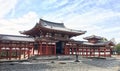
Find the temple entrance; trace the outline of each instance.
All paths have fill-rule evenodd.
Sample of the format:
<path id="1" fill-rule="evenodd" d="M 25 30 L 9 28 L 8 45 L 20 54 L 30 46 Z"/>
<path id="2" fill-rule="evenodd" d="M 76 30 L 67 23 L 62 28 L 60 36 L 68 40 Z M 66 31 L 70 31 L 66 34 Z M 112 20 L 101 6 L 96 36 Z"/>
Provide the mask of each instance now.
<path id="1" fill-rule="evenodd" d="M 64 42 L 60 41 L 59 40 L 56 44 L 56 54 L 63 54 L 63 52 Z"/>

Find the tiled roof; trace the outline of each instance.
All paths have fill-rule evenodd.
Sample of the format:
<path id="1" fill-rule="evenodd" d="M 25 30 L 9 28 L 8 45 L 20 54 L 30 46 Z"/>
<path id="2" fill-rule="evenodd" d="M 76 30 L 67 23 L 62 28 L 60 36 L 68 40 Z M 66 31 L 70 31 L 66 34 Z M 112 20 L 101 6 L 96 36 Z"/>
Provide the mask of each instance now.
<path id="1" fill-rule="evenodd" d="M 30 42 L 34 42 L 34 38 L 25 36 L 21 36 L 13 35 L 8 35 L 0 34 L 0 40 L 4 40 L 13 41 L 23 41 Z"/>
<path id="2" fill-rule="evenodd" d="M 56 30 L 63 31 L 71 32 L 76 33 L 85 33 L 86 31 L 77 30 L 69 29 L 64 26 L 64 23 L 57 23 L 51 22 L 41 19 L 40 18 L 40 23 L 43 27 Z"/>
<path id="3" fill-rule="evenodd" d="M 88 45 L 93 46 L 98 46 L 109 45 L 111 43 L 113 45 L 115 44 L 111 41 L 99 42 L 95 43 L 91 43 L 87 41 L 77 41 L 78 44 Z"/>
<path id="4" fill-rule="evenodd" d="M 82 38 L 87 40 L 92 39 L 96 39 L 100 40 L 104 38 L 99 36 L 93 35 L 90 36 Z"/>

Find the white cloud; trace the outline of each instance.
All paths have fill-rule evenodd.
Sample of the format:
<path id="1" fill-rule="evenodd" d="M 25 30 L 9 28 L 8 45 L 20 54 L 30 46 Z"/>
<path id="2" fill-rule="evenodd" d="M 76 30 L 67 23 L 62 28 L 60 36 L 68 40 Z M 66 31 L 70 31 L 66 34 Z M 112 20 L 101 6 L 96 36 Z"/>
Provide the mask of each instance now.
<path id="1" fill-rule="evenodd" d="M 15 7 L 18 1 L 16 0 L 0 0 L 0 18 L 2 18 L 11 11 L 14 10 Z"/>
<path id="2" fill-rule="evenodd" d="M 76 37 L 76 39 L 80 39 L 81 41 L 82 37 L 83 37 L 95 34 L 96 35 L 110 38 L 114 38 L 115 37 L 118 42 L 120 40 L 118 36 L 120 33 L 118 34 L 119 33 L 115 33 L 120 30 L 119 28 L 120 28 L 119 26 L 110 27 L 109 25 L 110 23 L 108 22 L 112 19 L 114 22 L 112 23 L 120 22 L 119 20 L 120 18 L 120 12 L 115 12 L 113 8 L 109 9 L 105 9 L 104 7 L 97 7 L 99 6 L 107 4 L 105 3 L 109 4 L 110 1 L 107 0 L 103 1 L 104 0 L 93 1 L 87 0 L 89 1 L 81 0 L 76 0 L 72 1 L 64 0 L 58 2 L 57 0 L 44 0 L 41 6 L 42 6 L 42 10 L 50 10 L 50 11 L 44 14 L 41 17 L 44 19 L 55 22 L 61 22 L 65 23 L 66 27 L 73 29 L 81 30 L 85 30 L 88 32 L 84 35 Z M 32 28 L 39 19 L 38 14 L 33 11 L 29 11 L 29 12 L 23 15 L 18 17 L 18 18 L 5 19 L 2 17 L 6 17 L 7 14 L 12 11 L 14 15 L 15 7 L 18 1 L 19 0 L 0 0 L 0 23 L 1 27 L 0 29 L 1 33 L 14 34 L 19 34 L 18 30 L 19 31 L 28 30 Z M 27 4 L 32 3 L 28 0 L 26 1 L 28 2 L 24 4 Z M 117 21 L 114 21 L 113 18 L 115 18 L 118 17 Z M 120 5 L 117 5 L 117 8 L 118 10 Z M 41 13 L 41 9 L 40 8 L 39 13 Z M 53 11 L 51 13 L 51 10 L 55 10 Z M 76 10 L 77 12 L 77 13 L 75 12 Z M 35 7 L 37 7 L 36 5 Z M 111 5 L 110 7 L 112 7 Z M 23 8 L 22 6 L 21 8 Z M 102 26 L 101 24 L 102 22 Z M 65 7 L 62 7 L 63 6 Z M 57 9 L 58 8 L 60 9 Z M 28 9 L 27 10 L 28 12 Z"/>
<path id="3" fill-rule="evenodd" d="M 108 33 L 118 31 L 120 30 L 120 26 L 115 26 L 117 27 L 107 28 L 102 30 L 106 33 L 107 32 Z"/>
<path id="4" fill-rule="evenodd" d="M 9 19 L 0 19 L 0 25 L 1 23 L 3 27 L 0 28 L 1 33 L 0 31 L 0 33 L 5 34 L 19 34 L 19 31 L 22 31 L 31 29 L 33 27 L 35 27 L 33 26 L 37 23 L 35 22 L 38 22 L 38 15 L 34 12 L 28 12 L 28 13 L 22 16 L 23 17 Z"/>
<path id="5" fill-rule="evenodd" d="M 54 9 L 64 5 L 70 1 L 66 0 L 59 0 L 61 1 L 55 0 L 44 0 L 42 3 L 42 8 L 47 10 L 50 9 Z"/>

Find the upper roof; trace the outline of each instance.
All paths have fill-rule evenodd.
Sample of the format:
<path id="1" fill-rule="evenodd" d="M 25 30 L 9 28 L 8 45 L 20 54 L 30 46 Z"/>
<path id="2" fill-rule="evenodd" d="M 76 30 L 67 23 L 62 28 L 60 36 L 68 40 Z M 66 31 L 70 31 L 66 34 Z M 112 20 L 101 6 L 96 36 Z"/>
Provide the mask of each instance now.
<path id="1" fill-rule="evenodd" d="M 44 31 L 48 32 L 59 33 L 67 34 L 73 36 L 75 36 L 80 35 L 85 33 L 86 31 L 77 30 L 69 29 L 64 26 L 64 23 L 57 23 L 48 21 L 41 19 L 40 19 L 39 23 L 38 23 L 31 29 L 27 31 L 22 32 L 22 34 L 31 35 L 37 35 L 35 34 L 40 35 L 37 33 L 40 33 L 40 31 Z"/>
<path id="2" fill-rule="evenodd" d="M 90 36 L 82 38 L 88 40 L 93 39 L 102 40 L 104 38 L 99 36 L 93 35 Z"/>
<path id="3" fill-rule="evenodd" d="M 5 41 L 3 40 L 10 41 L 19 41 L 30 42 L 34 42 L 34 38 L 25 36 L 20 36 L 12 35 L 8 35 L 0 34 L 0 41 Z"/>
<path id="4" fill-rule="evenodd" d="M 64 24 L 62 23 L 58 23 L 47 21 L 42 19 L 41 18 L 39 22 L 42 26 L 46 27 L 50 26 L 48 27 L 50 28 L 54 27 L 65 28 Z"/>

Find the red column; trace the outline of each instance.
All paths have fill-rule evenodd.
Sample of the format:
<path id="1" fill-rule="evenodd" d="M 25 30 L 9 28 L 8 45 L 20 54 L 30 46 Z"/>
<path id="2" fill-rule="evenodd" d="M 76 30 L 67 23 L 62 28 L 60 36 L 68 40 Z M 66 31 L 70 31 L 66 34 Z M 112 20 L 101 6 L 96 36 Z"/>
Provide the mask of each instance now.
<path id="1" fill-rule="evenodd" d="M 36 47 L 39 49 L 35 50 L 35 54 L 38 55 L 40 54 L 40 46 Z"/>
<path id="2" fill-rule="evenodd" d="M 86 57 L 88 57 L 88 48 L 86 46 Z"/>
<path id="3" fill-rule="evenodd" d="M 64 46 L 64 55 L 66 55 L 66 50 L 67 52 L 66 47 L 66 46 Z"/>
<path id="4" fill-rule="evenodd" d="M 65 55 L 67 55 L 69 51 L 68 52 L 68 47 L 65 47 Z"/>
<path id="5" fill-rule="evenodd" d="M 17 59 L 18 58 L 17 53 L 18 52 L 16 48 L 17 48 L 15 45 L 15 51 L 16 55 L 15 58 Z"/>
<path id="6" fill-rule="evenodd" d="M 19 61 L 21 58 L 21 47 L 19 47 Z"/>
<path id="7" fill-rule="evenodd" d="M 49 55 L 48 52 L 48 43 L 46 41 L 46 53 L 44 54 Z"/>
<path id="8" fill-rule="evenodd" d="M 83 46 L 82 49 L 82 56 L 84 56 L 83 53 Z"/>
<path id="9" fill-rule="evenodd" d="M 73 54 L 73 46 L 72 48 L 72 56 Z"/>
<path id="10" fill-rule="evenodd" d="M 56 56 L 56 43 L 54 46 L 54 53 Z"/>
<path id="11" fill-rule="evenodd" d="M 74 52 L 73 43 L 72 46 L 72 55 Z"/>
<path id="12" fill-rule="evenodd" d="M 11 60 L 11 59 L 12 47 L 8 47 L 10 48 L 9 53 L 9 60 Z"/>
<path id="13" fill-rule="evenodd" d="M 96 52 L 94 48 L 93 47 L 93 52 L 92 50 L 93 53 L 94 58 L 95 56 L 95 52 Z"/>
<path id="14" fill-rule="evenodd" d="M 26 50 L 25 49 L 25 45 L 22 47 L 24 48 L 23 53 L 24 51 L 24 57 L 25 59 L 25 54 Z"/>
<path id="15" fill-rule="evenodd" d="M 29 47 L 27 51 L 28 53 L 28 59 L 30 56 L 30 52 Z"/>
<path id="16" fill-rule="evenodd" d="M 70 47 L 68 47 L 68 52 L 67 52 L 70 56 Z"/>
<path id="17" fill-rule="evenodd" d="M 31 48 L 32 46 L 33 56 L 34 54 L 34 43 L 32 43 Z"/>
<path id="18" fill-rule="evenodd" d="M 42 42 L 40 42 L 40 55 L 44 54 L 42 52 Z"/>
<path id="19" fill-rule="evenodd" d="M 69 53 L 69 47 L 68 49 L 67 45 L 65 45 L 65 50 L 66 48 L 65 54 L 68 55 Z"/>
<path id="20" fill-rule="evenodd" d="M 89 48 L 89 49 L 89 54 L 90 58 L 92 55 L 91 51 L 92 52 L 91 48 Z"/>
<path id="21" fill-rule="evenodd" d="M 100 58 L 100 48 L 98 48 L 98 55 Z"/>
<path id="22" fill-rule="evenodd" d="M 106 48 L 104 48 L 104 57 L 106 57 Z"/>

